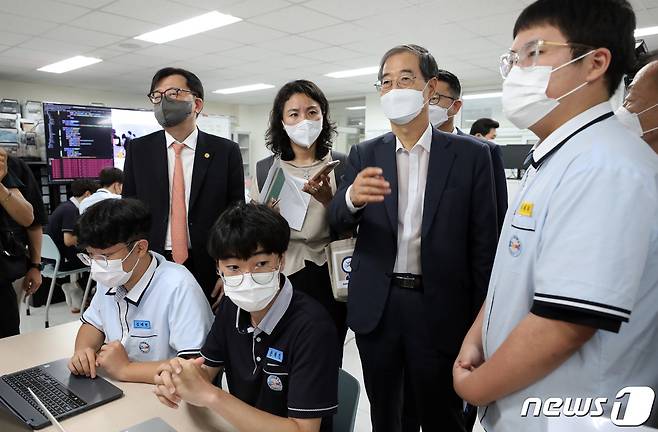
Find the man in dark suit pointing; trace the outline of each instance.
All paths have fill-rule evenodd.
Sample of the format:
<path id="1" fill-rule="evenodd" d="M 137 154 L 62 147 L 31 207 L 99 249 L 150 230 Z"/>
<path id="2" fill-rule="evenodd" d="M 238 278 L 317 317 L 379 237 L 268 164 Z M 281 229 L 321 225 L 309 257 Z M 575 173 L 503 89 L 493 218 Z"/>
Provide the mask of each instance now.
<path id="1" fill-rule="evenodd" d="M 388 51 L 382 58 L 377 86 L 381 94 L 382 109 L 391 122 L 392 132 L 359 144 L 351 149 L 343 187 L 336 194 L 330 206 L 330 219 L 333 229 L 342 232 L 358 227 L 358 237 L 351 264 L 348 305 L 348 323 L 355 333 L 363 368 L 366 391 L 370 400 L 372 425 L 375 432 L 400 431 L 408 422 L 407 406 L 403 415 L 403 395 L 409 392 L 413 409 L 424 431 L 464 431 L 463 404 L 452 388 L 452 366 L 463 340 L 485 297 L 497 242 L 496 209 L 490 152 L 485 144 L 472 139 L 440 132 L 430 125 L 427 105 L 437 91 L 437 64 L 425 48 L 414 45 L 401 45 Z"/>
<path id="2" fill-rule="evenodd" d="M 216 265 L 208 254 L 206 248 L 207 235 L 212 225 L 222 212 L 235 201 L 244 201 L 244 181 L 242 160 L 238 143 L 200 131 L 196 125 L 196 119 L 203 107 L 204 92 L 202 84 L 196 75 L 184 69 L 164 68 L 157 72 L 153 78 L 148 96 L 154 106 L 155 117 L 164 129 L 131 141 L 126 157 L 123 196 L 138 198 L 149 206 L 153 216 L 153 221 L 149 241 L 153 250 L 164 255 L 168 259 L 185 265 L 195 277 L 212 303 L 218 299 L 221 285 L 216 274 Z"/>

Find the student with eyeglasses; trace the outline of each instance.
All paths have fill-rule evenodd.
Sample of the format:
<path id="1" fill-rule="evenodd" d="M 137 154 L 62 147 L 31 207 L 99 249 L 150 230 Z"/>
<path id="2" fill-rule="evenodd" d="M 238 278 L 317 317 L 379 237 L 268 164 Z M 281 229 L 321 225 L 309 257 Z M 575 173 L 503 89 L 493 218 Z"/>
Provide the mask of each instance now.
<path id="1" fill-rule="evenodd" d="M 98 368 L 103 368 L 112 379 L 123 381 L 153 383 L 158 366 L 164 361 L 177 356 L 198 356 L 212 321 L 212 312 L 202 290 L 192 275 L 184 266 L 165 260 L 162 255 L 149 250 L 148 234 L 151 226 L 151 214 L 142 202 L 132 199 L 110 199 L 95 204 L 82 215 L 76 227 L 79 246 L 87 251 L 78 255 L 81 261 L 91 267 L 91 276 L 97 283 L 97 289 L 89 307 L 81 317 L 82 324 L 77 335 L 74 352 L 68 365 L 73 374 L 95 377 Z"/>
<path id="2" fill-rule="evenodd" d="M 182 402 L 207 408 L 221 416 L 241 432 L 312 432 L 332 430 L 331 417 L 337 411 L 337 387 L 338 375 L 335 327 L 325 308 L 302 291 L 294 290 L 290 280 L 284 276 L 285 255 L 290 239 L 290 227 L 282 216 L 267 206 L 255 204 L 240 204 L 223 213 L 209 233 L 209 251 L 216 261 L 218 273 L 224 282 L 225 293 L 210 332 L 201 351 L 202 358 L 191 360 L 174 359 L 160 368 L 156 381 L 156 394 L 161 403 L 172 408 L 178 407 Z M 230 392 L 214 386 L 213 382 L 221 370 L 225 370 Z"/>
<path id="3" fill-rule="evenodd" d="M 500 432 L 563 430 L 613 430 L 612 418 L 625 420 L 619 426 L 639 426 L 649 418 L 654 391 L 650 388 L 651 398 L 631 409 L 630 401 L 643 398 L 632 394 L 624 416 L 613 408 L 624 397 L 624 388 L 654 387 L 658 381 L 658 214 L 658 157 L 637 133 L 632 133 L 614 116 L 610 102 L 623 77 L 635 64 L 634 45 L 635 13 L 627 0 L 539 0 L 526 7 L 516 20 L 510 52 L 501 59 L 501 71 L 504 78 L 502 100 L 504 114 L 519 128 L 528 128 L 540 138 L 529 159 L 530 163 L 518 194 L 508 209 L 495 259 L 486 301 L 465 339 L 452 372 L 456 392 L 479 409 L 480 420 L 485 430 Z M 584 409 L 577 399 L 605 399 L 600 408 Z M 585 414 L 573 417 L 574 409 Z M 529 397 L 536 401 L 528 408 Z"/>
<path id="4" fill-rule="evenodd" d="M 172 261 L 185 265 L 194 276 L 215 309 L 221 296 L 221 281 L 215 273 L 213 261 L 206 251 L 207 234 L 212 225 L 223 211 L 237 201 L 244 201 L 244 178 L 242 157 L 237 143 L 199 130 L 196 121 L 204 106 L 204 87 L 196 74 L 184 69 L 167 67 L 155 72 L 147 96 L 153 106 L 155 118 L 164 129 L 132 140 L 126 151 L 125 176 L 122 195 L 139 199 L 149 207 L 153 215 L 153 221 L 148 238 L 152 249 Z"/>

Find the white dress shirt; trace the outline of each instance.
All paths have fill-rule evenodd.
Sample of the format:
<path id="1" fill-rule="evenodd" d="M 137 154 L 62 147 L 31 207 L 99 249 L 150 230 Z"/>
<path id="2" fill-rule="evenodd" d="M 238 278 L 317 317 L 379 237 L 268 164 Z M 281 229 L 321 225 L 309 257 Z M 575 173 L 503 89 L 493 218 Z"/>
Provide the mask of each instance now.
<path id="1" fill-rule="evenodd" d="M 189 213 L 189 200 L 191 192 L 191 187 L 194 164 L 194 160 L 198 134 L 198 130 L 196 127 L 193 132 L 181 143 L 185 145 L 181 153 L 185 190 L 185 197 L 186 213 Z M 169 197 L 170 207 L 172 200 L 172 191 L 173 177 L 175 162 L 175 152 L 172 145 L 176 141 L 175 138 L 165 131 L 166 145 L 167 149 L 168 171 Z M 165 250 L 172 250 L 171 231 L 171 218 L 168 218 L 168 225 L 166 233 L 165 246 Z M 191 247 L 189 232 L 189 225 L 188 228 L 188 247 Z"/>
<path id="2" fill-rule="evenodd" d="M 416 144 L 408 152 L 396 136 L 396 157 L 398 189 L 398 218 L 397 251 L 396 260 L 394 268 L 394 273 L 409 273 L 417 275 L 422 275 L 421 258 L 421 231 L 425 191 L 432 138 L 432 125 L 428 123 L 428 126 Z M 351 185 L 346 192 L 346 203 L 350 212 L 355 213 L 363 207 L 358 208 L 354 206 L 350 199 Z"/>

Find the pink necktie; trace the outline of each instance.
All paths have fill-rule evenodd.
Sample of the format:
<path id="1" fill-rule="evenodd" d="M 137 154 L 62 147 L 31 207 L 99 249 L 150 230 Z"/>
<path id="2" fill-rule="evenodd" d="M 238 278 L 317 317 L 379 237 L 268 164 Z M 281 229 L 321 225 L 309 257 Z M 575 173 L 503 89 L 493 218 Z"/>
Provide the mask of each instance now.
<path id="1" fill-rule="evenodd" d="M 183 167 L 181 153 L 185 145 L 177 142 L 172 143 L 175 153 L 175 159 L 172 188 L 171 216 L 170 214 L 171 226 L 172 256 L 175 262 L 182 264 L 188 259 L 188 246 L 187 223 L 185 197 L 185 189 Z"/>

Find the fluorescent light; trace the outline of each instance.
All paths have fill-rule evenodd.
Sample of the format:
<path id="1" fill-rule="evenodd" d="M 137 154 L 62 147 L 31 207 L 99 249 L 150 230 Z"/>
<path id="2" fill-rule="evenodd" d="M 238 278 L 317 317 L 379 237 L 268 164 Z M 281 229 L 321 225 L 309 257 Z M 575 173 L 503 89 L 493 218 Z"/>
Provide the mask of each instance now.
<path id="1" fill-rule="evenodd" d="M 235 87 L 216 90 L 212 93 L 224 94 L 225 95 L 239 93 L 269 89 L 274 88 L 274 85 L 259 83 L 260 84 L 255 84 Z"/>
<path id="2" fill-rule="evenodd" d="M 334 72 L 326 74 L 324 76 L 335 78 L 343 78 L 359 76 L 375 74 L 379 72 L 379 66 L 371 66 L 373 67 L 368 67 L 356 69 Z"/>
<path id="3" fill-rule="evenodd" d="M 639 28 L 635 30 L 634 35 L 636 38 L 639 37 L 654 35 L 658 34 L 658 26 L 655 26 L 651 27 Z"/>
<path id="4" fill-rule="evenodd" d="M 365 110 L 366 108 L 366 106 L 353 106 L 349 107 L 346 107 L 346 110 L 354 111 L 359 110 Z"/>
<path id="5" fill-rule="evenodd" d="M 36 70 L 40 71 L 54 73 L 62 73 L 77 69 L 94 64 L 98 63 L 102 61 L 102 59 L 90 57 L 80 56 L 76 56 L 48 65 L 42 67 Z"/>
<path id="6" fill-rule="evenodd" d="M 208 13 L 179 22 L 135 37 L 134 39 L 142 40 L 159 44 L 179 39 L 207 31 L 241 21 L 242 19 L 231 15 L 223 14 L 217 11 L 213 11 Z"/>
<path id="7" fill-rule="evenodd" d="M 491 92 L 489 93 L 485 93 L 473 94 L 465 95 L 461 98 L 464 100 L 487 99 L 494 98 L 499 98 L 502 96 L 502 92 Z"/>

